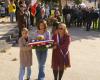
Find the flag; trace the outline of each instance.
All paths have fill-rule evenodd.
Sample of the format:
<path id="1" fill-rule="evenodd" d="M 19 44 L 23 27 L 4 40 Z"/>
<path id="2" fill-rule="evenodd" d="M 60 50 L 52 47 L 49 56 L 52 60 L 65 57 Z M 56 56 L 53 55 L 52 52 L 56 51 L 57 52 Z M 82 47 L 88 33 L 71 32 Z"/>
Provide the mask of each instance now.
<path id="1" fill-rule="evenodd" d="M 34 17 L 36 13 L 37 4 L 37 0 L 31 0 L 31 12 Z"/>
<path id="2" fill-rule="evenodd" d="M 31 0 L 31 6 L 33 6 L 37 1 L 38 0 Z"/>
<path id="3" fill-rule="evenodd" d="M 36 13 L 36 9 L 38 5 L 36 2 L 35 4 L 31 6 L 31 13 L 34 17 Z"/>

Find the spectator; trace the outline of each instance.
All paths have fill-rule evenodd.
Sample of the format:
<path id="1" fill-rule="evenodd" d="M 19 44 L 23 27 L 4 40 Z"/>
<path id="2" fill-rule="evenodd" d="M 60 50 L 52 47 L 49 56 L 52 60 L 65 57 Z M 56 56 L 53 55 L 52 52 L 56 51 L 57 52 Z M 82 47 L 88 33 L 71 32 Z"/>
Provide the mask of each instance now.
<path id="1" fill-rule="evenodd" d="M 61 22 L 60 13 L 58 7 L 55 9 L 54 16 L 59 22 Z"/>
<path id="2" fill-rule="evenodd" d="M 47 19 L 50 15 L 50 8 L 48 4 L 46 4 L 45 13 Z"/>
<path id="3" fill-rule="evenodd" d="M 13 0 L 11 0 L 8 6 L 8 8 L 10 16 L 10 22 L 14 22 L 14 18 L 16 9 L 16 5 L 15 5 Z"/>
<path id="4" fill-rule="evenodd" d="M 27 19 L 25 13 L 26 6 L 24 4 L 20 4 L 18 14 L 18 22 L 17 20 L 18 24 L 19 32 L 19 37 L 21 37 L 21 32 L 24 27 L 28 27 L 26 25 L 27 21 L 26 23 Z"/>
<path id="5" fill-rule="evenodd" d="M 36 9 L 36 24 L 37 26 L 39 22 L 42 18 L 41 11 L 41 3 L 38 3 L 38 5 Z"/>

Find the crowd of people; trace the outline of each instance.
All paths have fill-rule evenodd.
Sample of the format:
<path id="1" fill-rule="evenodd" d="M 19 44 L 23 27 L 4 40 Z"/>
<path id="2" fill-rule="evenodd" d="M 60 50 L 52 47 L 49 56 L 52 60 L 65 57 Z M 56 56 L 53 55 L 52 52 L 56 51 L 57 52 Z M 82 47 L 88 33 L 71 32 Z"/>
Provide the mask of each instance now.
<path id="1" fill-rule="evenodd" d="M 52 47 L 52 53 L 51 68 L 53 72 L 54 78 L 54 80 L 61 80 L 65 69 L 71 66 L 70 63 L 70 55 L 69 50 L 70 40 L 71 42 L 70 36 L 67 29 L 67 25 L 61 22 L 60 15 L 60 13 L 57 7 L 54 12 L 54 16 L 50 18 L 55 21 L 54 22 L 53 24 L 54 28 L 52 34 L 52 36 L 48 28 L 48 20 L 46 20 L 50 17 L 51 13 L 50 7 L 48 3 L 45 4 L 43 3 L 38 2 L 33 5 L 29 5 L 32 3 L 29 1 L 22 0 L 15 2 L 12 0 L 10 0 L 10 2 L 8 6 L 8 10 L 10 15 L 10 20 L 12 24 L 14 21 L 14 16 L 16 13 L 16 20 L 18 25 L 19 31 L 19 38 L 18 42 L 20 50 L 20 65 L 19 76 L 19 80 L 24 80 L 24 76 L 27 69 L 26 80 L 31 80 L 31 76 L 32 68 L 31 70 L 32 62 L 34 67 L 34 60 L 32 57 L 32 47 L 29 46 L 29 43 L 32 43 L 32 40 L 38 41 L 38 38 L 36 37 L 42 36 L 43 40 L 52 40 L 54 41 Z M 37 80 L 45 80 L 45 64 L 47 59 L 48 53 L 48 48 L 42 49 L 42 46 L 35 48 L 35 52 L 37 57 L 38 64 L 38 68 L 39 72 L 38 71 L 38 76 Z M 30 25 L 32 27 L 34 27 L 34 24 L 37 28 L 35 32 L 33 32 L 33 36 L 30 37 L 29 33 L 30 29 Z"/>
<path id="2" fill-rule="evenodd" d="M 4 13 L 9 14 L 10 18 L 10 22 L 14 22 L 14 16 L 16 16 L 16 20 L 18 23 L 18 27 L 20 27 L 20 29 L 19 29 L 20 31 L 23 27 L 21 29 L 20 25 L 20 21 L 21 23 L 22 24 L 26 24 L 23 26 L 29 28 L 31 27 L 29 26 L 36 26 L 38 24 L 39 20 L 44 19 L 45 19 L 50 26 L 51 23 L 52 25 L 55 20 L 56 20 L 60 22 L 62 18 L 60 17 L 61 15 L 59 11 L 59 8 L 57 7 L 54 9 L 52 9 L 49 2 L 46 3 L 42 2 L 37 2 L 33 5 L 31 5 L 31 0 L 10 0 L 8 7 L 7 6 L 4 10 L 4 7 L 1 10 L 2 14 L 0 15 L 4 16 L 3 12 Z M 91 29 L 98 29 L 100 28 L 98 24 L 99 22 L 98 17 L 99 19 L 100 15 L 99 10 L 98 10 L 93 7 L 81 7 L 80 5 L 78 6 L 73 6 L 71 7 L 67 5 L 66 4 L 62 10 L 63 18 L 63 22 L 68 25 L 68 27 L 74 26 L 79 27 L 86 27 L 86 30 L 89 31 Z M 52 14 L 52 10 L 54 10 L 53 17 Z M 2 5 L 4 6 L 6 5 Z M 7 11 L 4 11 L 5 10 Z"/>
<path id="3" fill-rule="evenodd" d="M 16 15 L 16 21 L 18 25 L 19 31 L 19 37 L 21 36 L 21 32 L 24 27 L 28 28 L 26 29 L 30 29 L 30 28 L 38 25 L 39 21 L 43 19 L 47 21 L 48 24 L 53 23 L 53 21 L 61 21 L 60 17 L 60 13 L 58 7 L 54 9 L 54 11 L 52 17 L 51 16 L 52 11 L 51 10 L 50 6 L 48 2 L 47 3 L 41 2 L 43 3 L 37 2 L 33 5 L 32 5 L 30 1 L 20 0 L 15 0 L 17 1 L 11 0 L 10 1 L 8 6 L 8 10 L 10 18 L 10 22 L 12 23 L 14 22 L 14 18 Z"/>
<path id="4" fill-rule="evenodd" d="M 66 6 L 65 6 L 63 9 L 63 14 L 65 23 L 69 25 L 69 28 L 72 24 L 73 25 L 77 27 L 82 27 L 82 26 L 86 27 L 87 32 L 88 31 L 92 28 L 93 29 L 99 29 L 100 26 L 98 24 L 98 19 L 100 15 L 99 11 L 92 7 L 88 8 L 90 7 L 73 6 L 72 7 Z"/>

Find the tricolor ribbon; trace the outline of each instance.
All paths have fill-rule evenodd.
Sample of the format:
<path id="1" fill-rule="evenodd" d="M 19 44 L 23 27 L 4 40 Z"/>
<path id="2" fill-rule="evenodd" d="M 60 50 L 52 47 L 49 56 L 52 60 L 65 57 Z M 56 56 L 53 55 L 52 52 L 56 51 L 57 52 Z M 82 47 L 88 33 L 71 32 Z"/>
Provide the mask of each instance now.
<path id="1" fill-rule="evenodd" d="M 67 64 L 66 63 L 66 56 L 69 52 L 68 49 L 65 55 L 60 47 L 60 38 L 58 33 L 57 36 L 57 41 L 59 49 L 64 58 L 64 64 Z M 64 65 L 64 66 L 65 66 L 66 65 Z"/>

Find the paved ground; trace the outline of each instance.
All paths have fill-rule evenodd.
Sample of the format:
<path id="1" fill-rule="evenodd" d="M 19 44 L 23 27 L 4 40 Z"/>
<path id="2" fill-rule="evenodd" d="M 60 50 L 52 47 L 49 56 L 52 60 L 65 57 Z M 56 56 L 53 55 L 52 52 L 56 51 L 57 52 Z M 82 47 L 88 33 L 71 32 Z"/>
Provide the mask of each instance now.
<path id="1" fill-rule="evenodd" d="M 72 39 L 72 43 L 71 41 L 70 49 L 71 65 L 72 67 L 66 70 L 65 71 L 64 75 L 62 80 L 100 80 L 100 32 L 91 31 L 87 32 L 83 29 L 79 28 L 71 28 L 69 29 Z M 19 48 L 17 47 L 11 47 L 11 49 L 10 49 L 5 53 L 0 53 L 0 80 L 18 80 L 19 68 Z M 46 64 L 46 80 L 53 80 L 53 78 L 51 66 L 51 60 L 52 52 L 51 48 L 48 52 L 48 56 Z M 37 78 L 38 70 L 38 66 L 36 57 L 35 52 L 33 49 L 33 58 L 32 75 L 32 80 L 35 80 Z M 12 59 L 13 59 L 15 58 L 18 60 L 16 61 L 12 61 Z M 0 27 L 1 29 L 1 25 Z"/>
<path id="2" fill-rule="evenodd" d="M 12 31 L 15 27 L 16 23 L 12 23 L 14 24 L 10 23 L 9 18 L 10 17 L 3 17 L 5 18 L 0 18 L 0 35 L 1 37 L 6 34 L 10 32 L 11 32 L 11 29 Z"/>

